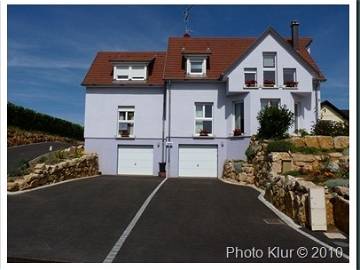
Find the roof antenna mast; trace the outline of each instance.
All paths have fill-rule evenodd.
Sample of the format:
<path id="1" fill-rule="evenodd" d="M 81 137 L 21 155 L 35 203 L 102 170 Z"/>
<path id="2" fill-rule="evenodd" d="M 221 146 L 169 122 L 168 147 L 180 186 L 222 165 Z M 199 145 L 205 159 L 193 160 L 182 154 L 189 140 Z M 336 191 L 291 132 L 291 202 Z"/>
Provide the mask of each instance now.
<path id="1" fill-rule="evenodd" d="M 184 13 L 184 17 L 185 31 L 184 36 L 190 36 L 191 29 L 190 28 L 190 10 L 191 10 L 193 6 L 189 6 L 185 9 Z"/>

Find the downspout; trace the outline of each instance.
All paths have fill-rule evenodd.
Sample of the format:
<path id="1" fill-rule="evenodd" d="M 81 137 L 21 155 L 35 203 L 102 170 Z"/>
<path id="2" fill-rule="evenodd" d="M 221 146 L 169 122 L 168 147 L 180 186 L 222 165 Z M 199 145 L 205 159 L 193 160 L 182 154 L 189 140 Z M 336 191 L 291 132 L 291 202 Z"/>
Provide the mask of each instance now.
<path id="1" fill-rule="evenodd" d="M 167 90 L 166 83 L 164 85 L 163 105 L 163 109 L 162 124 L 162 155 L 161 160 L 163 164 L 165 161 L 165 130 L 166 112 L 166 100 L 167 96 L 166 94 Z"/>
<path id="2" fill-rule="evenodd" d="M 317 79 L 314 84 L 315 84 L 315 103 L 316 103 L 315 105 L 316 123 L 318 122 L 320 117 L 319 106 L 320 99 L 319 96 L 319 90 L 320 92 L 319 86 L 319 82 Z"/>
<path id="3" fill-rule="evenodd" d="M 171 81 L 169 80 L 167 84 L 168 96 L 168 119 L 167 117 L 168 123 L 168 134 L 167 141 L 170 142 L 171 140 Z M 167 173 L 169 173 L 170 169 L 170 151 L 171 147 L 170 143 L 167 147 L 167 152 L 166 150 L 167 156 Z"/>

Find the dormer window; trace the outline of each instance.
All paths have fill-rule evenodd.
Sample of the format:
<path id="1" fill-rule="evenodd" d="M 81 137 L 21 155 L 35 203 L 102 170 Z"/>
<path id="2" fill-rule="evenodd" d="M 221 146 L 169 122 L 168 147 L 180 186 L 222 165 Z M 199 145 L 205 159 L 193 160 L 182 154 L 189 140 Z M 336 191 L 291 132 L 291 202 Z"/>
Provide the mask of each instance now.
<path id="1" fill-rule="evenodd" d="M 188 57 L 187 60 L 187 74 L 191 76 L 202 76 L 206 75 L 206 57 Z"/>
<path id="2" fill-rule="evenodd" d="M 128 81 L 135 80 L 143 81 L 147 79 L 147 65 L 145 64 L 140 63 L 137 63 L 133 64 L 118 64 L 114 66 L 114 80 L 124 80 Z"/>

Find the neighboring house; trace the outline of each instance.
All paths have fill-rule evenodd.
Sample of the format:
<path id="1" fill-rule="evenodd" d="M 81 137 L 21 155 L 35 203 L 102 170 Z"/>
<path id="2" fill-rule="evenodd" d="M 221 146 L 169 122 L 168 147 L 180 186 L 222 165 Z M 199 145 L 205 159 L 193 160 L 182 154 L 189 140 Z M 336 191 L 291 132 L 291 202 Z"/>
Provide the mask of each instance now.
<path id="1" fill-rule="evenodd" d="M 217 177 L 222 175 L 223 164 L 226 159 L 245 159 L 245 152 L 251 136 L 257 132 L 258 126 L 257 115 L 262 107 L 284 105 L 296 114 L 296 122 L 289 132 L 293 132 L 297 129 L 309 129 L 319 117 L 320 109 L 320 82 L 326 80 L 310 55 L 311 38 L 300 38 L 298 34 L 298 22 L 292 22 L 291 27 L 292 38 L 284 38 L 270 27 L 259 38 L 194 38 L 186 34 L 182 37 L 169 38 L 167 51 L 163 52 L 99 52 L 92 64 L 83 82 L 86 89 L 85 124 L 85 150 L 99 153 L 100 169 L 103 174 L 128 174 L 157 175 L 159 171 L 159 162 L 166 162 L 167 176 L 172 177 L 182 176 Z"/>
<path id="2" fill-rule="evenodd" d="M 349 123 L 349 110 L 343 110 L 339 109 L 333 104 L 327 100 L 326 100 L 322 102 L 321 103 L 321 108 L 320 119 L 323 120 L 330 120 L 347 124 Z"/>

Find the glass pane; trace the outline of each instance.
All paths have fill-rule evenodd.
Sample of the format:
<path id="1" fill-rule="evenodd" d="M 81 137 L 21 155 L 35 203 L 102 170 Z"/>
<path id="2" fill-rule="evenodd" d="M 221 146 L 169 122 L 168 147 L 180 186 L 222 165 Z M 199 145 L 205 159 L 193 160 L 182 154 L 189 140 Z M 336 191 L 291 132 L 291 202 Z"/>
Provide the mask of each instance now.
<path id="1" fill-rule="evenodd" d="M 284 79 L 284 83 L 288 82 L 292 82 L 295 81 L 295 70 L 293 69 L 284 69 L 284 73 L 283 75 Z"/>
<path id="2" fill-rule="evenodd" d="M 128 129 L 129 135 L 133 135 L 134 129 L 133 131 L 134 125 L 133 123 L 128 123 Z"/>
<path id="3" fill-rule="evenodd" d="M 128 119 L 126 120 L 134 120 L 134 112 L 128 112 Z"/>
<path id="4" fill-rule="evenodd" d="M 273 83 L 274 85 L 275 81 L 275 71 L 264 71 L 264 84 L 265 84 L 269 83 L 267 84 Z"/>
<path id="5" fill-rule="evenodd" d="M 264 54 L 263 59 L 263 63 L 264 67 L 275 67 L 275 55 L 271 54 Z"/>
<path id="6" fill-rule="evenodd" d="M 205 117 L 208 118 L 212 118 L 212 105 L 205 105 Z"/>
<path id="7" fill-rule="evenodd" d="M 240 103 L 240 128 L 242 133 L 244 133 L 244 103 Z"/>
<path id="8" fill-rule="evenodd" d="M 190 62 L 191 64 L 191 73 L 202 73 L 202 61 L 192 61 Z"/>
<path id="9" fill-rule="evenodd" d="M 251 81 L 255 81 L 256 80 L 255 73 L 245 73 L 245 83 L 251 83 Z"/>
<path id="10" fill-rule="evenodd" d="M 212 121 L 203 121 L 203 129 L 207 131 L 208 133 L 212 133 Z"/>
<path id="11" fill-rule="evenodd" d="M 126 112 L 122 111 L 120 112 L 119 113 L 119 120 L 127 120 L 125 119 L 126 117 Z"/>
<path id="12" fill-rule="evenodd" d="M 270 106 L 275 106 L 273 107 L 278 106 L 279 106 L 280 100 L 276 99 L 271 99 L 270 102 Z"/>
<path id="13" fill-rule="evenodd" d="M 203 106 L 201 105 L 196 105 L 196 117 L 202 118 L 203 116 Z"/>
<path id="14" fill-rule="evenodd" d="M 133 65 L 132 68 L 131 75 L 133 79 L 144 79 L 145 77 L 145 66 L 139 65 Z"/>
<path id="15" fill-rule="evenodd" d="M 198 120 L 196 121 L 195 132 L 197 134 L 201 133 L 200 132 L 203 128 L 203 122 L 202 120 Z"/>
<path id="16" fill-rule="evenodd" d="M 240 123 L 240 112 L 241 114 L 240 107 L 240 103 L 236 103 L 235 106 L 235 127 L 236 129 L 240 129 L 241 128 Z"/>

